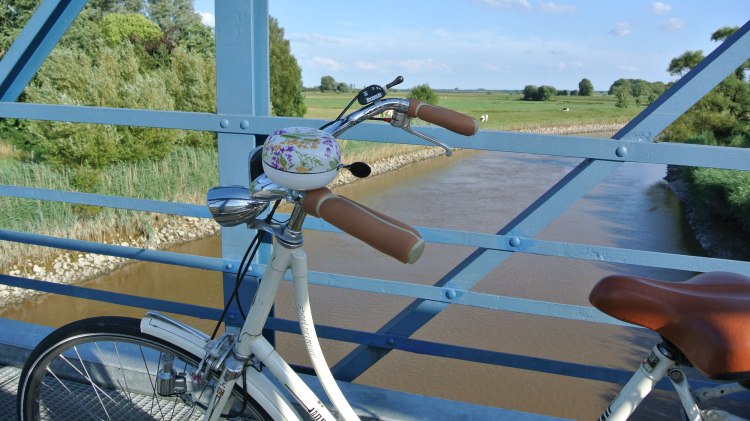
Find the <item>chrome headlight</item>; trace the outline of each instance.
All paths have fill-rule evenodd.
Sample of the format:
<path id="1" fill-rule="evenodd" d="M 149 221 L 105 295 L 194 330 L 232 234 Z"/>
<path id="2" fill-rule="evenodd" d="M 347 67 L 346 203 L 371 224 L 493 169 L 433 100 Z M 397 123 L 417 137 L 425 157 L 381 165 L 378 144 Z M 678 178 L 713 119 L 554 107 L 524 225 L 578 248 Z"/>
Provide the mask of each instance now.
<path id="1" fill-rule="evenodd" d="M 224 227 L 231 227 L 239 224 L 251 222 L 268 207 L 268 201 L 255 199 L 250 196 L 250 189 L 239 186 L 219 186 L 210 189 L 207 194 L 207 203 L 214 220 Z"/>

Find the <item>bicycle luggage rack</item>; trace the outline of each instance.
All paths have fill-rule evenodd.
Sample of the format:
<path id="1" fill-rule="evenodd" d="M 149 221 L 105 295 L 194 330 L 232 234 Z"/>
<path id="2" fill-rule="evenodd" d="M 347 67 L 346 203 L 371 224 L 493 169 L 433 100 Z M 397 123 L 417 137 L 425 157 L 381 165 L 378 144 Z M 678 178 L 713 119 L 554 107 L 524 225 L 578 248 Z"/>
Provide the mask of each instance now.
<path id="1" fill-rule="evenodd" d="M 750 57 L 750 26 L 749 22 L 610 139 L 483 131 L 468 139 L 433 128 L 419 128 L 429 135 L 439 135 L 449 146 L 469 149 L 583 158 L 581 163 L 495 235 L 422 227 L 418 228 L 427 242 L 476 247 L 476 251 L 433 286 L 325 273 L 311 273 L 311 283 L 332 287 L 391 294 L 414 299 L 411 305 L 379 331 L 371 333 L 330 326 L 320 326 L 321 337 L 359 344 L 357 348 L 333 369 L 337 378 L 352 381 L 392 350 L 397 350 L 611 382 L 625 382 L 630 374 L 619 370 L 476 349 L 409 338 L 412 334 L 450 305 L 457 304 L 488 309 L 600 323 L 622 324 L 590 308 L 473 292 L 471 288 L 515 252 L 701 272 L 720 270 L 750 274 L 749 262 L 541 240 L 534 237 L 547 225 L 624 162 L 636 162 L 750 170 L 750 150 L 654 142 L 656 135 Z M 216 2 L 216 27 L 217 113 L 182 112 L 21 103 L 16 99 L 70 24 L 86 4 L 86 0 L 44 1 L 0 63 L 0 117 L 218 132 L 220 184 L 225 185 L 246 185 L 246 156 L 253 147 L 276 128 L 297 125 L 319 126 L 323 121 L 270 117 L 268 82 L 268 2 Z M 245 228 L 222 228 L 222 258 L 211 258 L 83 241 L 0 229 L 1 240 L 223 272 L 226 290 L 233 283 L 246 235 Z M 211 218 L 205 206 L 2 185 L 0 196 L 90 205 L 202 218 Z M 220 316 L 218 309 L 53 283 L 1 274 L 0 283 L 4 285 L 215 320 Z M 364 124 L 347 133 L 352 139 L 420 144 L 419 140 L 386 125 Z M 295 322 L 272 318 L 267 328 L 285 332 L 297 332 Z M 312 230 L 335 231 L 331 226 L 310 218 L 305 227 Z M 14 363 L 14 356 L 8 354 L 6 363 Z M 243 22 L 235 27 L 228 22 Z"/>

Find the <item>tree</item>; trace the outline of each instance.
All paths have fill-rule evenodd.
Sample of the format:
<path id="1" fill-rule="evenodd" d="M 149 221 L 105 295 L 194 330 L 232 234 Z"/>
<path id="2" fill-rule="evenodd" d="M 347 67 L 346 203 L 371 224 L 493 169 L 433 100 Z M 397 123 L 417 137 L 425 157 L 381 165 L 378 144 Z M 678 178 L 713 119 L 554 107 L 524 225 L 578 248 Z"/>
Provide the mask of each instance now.
<path id="1" fill-rule="evenodd" d="M 613 88 L 613 92 L 617 100 L 615 106 L 619 108 L 628 108 L 628 100 L 630 96 L 629 84 L 622 84 Z"/>
<path id="2" fill-rule="evenodd" d="M 200 15 L 193 10 L 192 0 L 146 0 L 146 14 L 159 25 L 164 35 L 163 43 L 170 51 L 175 46 L 180 45 L 192 51 L 207 55 L 212 55 L 214 51 L 214 36 L 212 30 L 203 24 Z M 143 0 L 124 0 L 138 4 Z"/>
<path id="3" fill-rule="evenodd" d="M 336 91 L 340 93 L 345 93 L 349 92 L 349 86 L 347 83 L 343 82 L 338 82 L 336 86 Z"/>
<path id="4" fill-rule="evenodd" d="M 729 76 L 666 129 L 667 138 L 677 141 L 685 141 L 695 138 L 711 138 L 715 144 L 732 145 L 739 142 L 732 139 L 737 138 L 747 139 L 750 132 L 750 86 L 744 78 L 744 71 L 749 62 L 745 63 Z M 715 41 L 724 41 L 738 29 L 731 27 L 723 27 L 713 33 L 710 38 Z M 686 63 L 685 57 L 693 56 L 695 52 L 689 51 L 671 61 L 673 62 Z"/>
<path id="5" fill-rule="evenodd" d="M 553 99 L 557 92 L 556 88 L 547 85 L 543 85 L 538 87 L 534 85 L 525 85 L 523 92 L 523 100 L 544 101 L 548 101 Z"/>
<path id="6" fill-rule="evenodd" d="M 434 105 L 438 103 L 438 98 L 437 94 L 433 91 L 427 83 L 416 86 L 412 89 L 409 95 L 409 98 L 414 98 L 426 103 Z"/>
<path id="7" fill-rule="evenodd" d="M 536 96 L 538 92 L 538 87 L 534 85 L 526 85 L 523 90 L 523 100 L 535 100 Z"/>
<path id="8" fill-rule="evenodd" d="M 553 99 L 557 92 L 555 87 L 544 85 L 538 88 L 537 95 L 535 99 L 539 101 L 549 101 Z"/>
<path id="9" fill-rule="evenodd" d="M 715 31 L 711 36 L 711 41 L 719 41 L 723 42 L 737 31 L 740 27 L 735 26 L 733 27 L 723 27 Z M 745 70 L 750 68 L 750 59 L 741 66 L 734 72 L 740 80 L 745 79 Z"/>
<path id="10" fill-rule="evenodd" d="M 101 20 L 101 25 L 107 45 L 114 46 L 129 42 L 145 44 L 159 40 L 162 34 L 159 26 L 142 14 L 132 13 L 123 14 L 115 13 L 110 13 Z"/>
<path id="11" fill-rule="evenodd" d="M 581 96 L 590 96 L 592 95 L 594 90 L 593 85 L 589 79 L 585 78 L 579 82 L 578 87 L 579 87 L 578 91 L 578 95 Z"/>
<path id="12" fill-rule="evenodd" d="M 630 91 L 631 87 L 632 80 L 630 79 L 626 79 L 622 78 L 617 80 L 616 80 L 610 87 L 608 91 L 608 95 L 615 95 L 616 89 L 620 88 L 621 87 L 626 90 Z"/>
<path id="13" fill-rule="evenodd" d="M 732 27 L 724 27 L 720 28 L 714 32 L 711 36 L 711 41 L 724 41 L 736 32 L 740 28 L 737 26 Z"/>
<path id="14" fill-rule="evenodd" d="M 336 90 L 337 84 L 337 83 L 333 77 L 329 75 L 328 75 L 321 77 L 320 87 L 320 91 L 323 92 L 332 92 Z"/>
<path id="15" fill-rule="evenodd" d="M 25 25 L 27 21 L 31 16 L 40 2 L 37 0 L 5 0 L 0 8 L 0 57 L 4 54 Z"/>
<path id="16" fill-rule="evenodd" d="M 687 51 L 681 55 L 671 60 L 667 70 L 672 75 L 677 75 L 681 76 L 685 73 L 693 68 L 705 58 L 701 50 L 696 50 L 694 51 Z"/>
<path id="17" fill-rule="evenodd" d="M 272 111 L 274 115 L 285 116 L 302 117 L 306 112 L 306 108 L 302 94 L 302 83 L 301 70 L 295 58 L 291 53 L 290 42 L 284 38 L 284 30 L 279 25 L 275 18 L 269 17 L 270 82 Z"/>

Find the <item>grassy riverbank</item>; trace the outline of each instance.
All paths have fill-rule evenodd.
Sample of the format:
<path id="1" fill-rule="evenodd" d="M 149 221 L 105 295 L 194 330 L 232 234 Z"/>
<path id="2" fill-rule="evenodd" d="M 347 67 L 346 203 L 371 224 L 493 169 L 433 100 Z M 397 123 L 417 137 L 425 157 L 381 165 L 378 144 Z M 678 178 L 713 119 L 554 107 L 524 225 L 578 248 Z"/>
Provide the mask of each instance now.
<path id="1" fill-rule="evenodd" d="M 105 208 L 86 207 L 61 203 L 3 197 L 0 201 L 0 228 L 97 241 L 120 242 L 142 237 L 147 243 L 154 235 L 153 230 L 157 217 L 149 214 Z M 180 148 L 163 160 L 115 165 L 104 171 L 93 193 L 128 197 L 191 203 L 202 203 L 207 190 L 218 183 L 217 152 L 209 149 L 184 148 Z M 56 169 L 44 164 L 5 159 L 0 166 L 0 184 L 32 187 L 55 190 L 73 191 L 70 172 Z M 42 257 L 58 251 L 3 241 L 0 245 L 0 266 L 6 267 L 20 264 L 30 256 Z"/>

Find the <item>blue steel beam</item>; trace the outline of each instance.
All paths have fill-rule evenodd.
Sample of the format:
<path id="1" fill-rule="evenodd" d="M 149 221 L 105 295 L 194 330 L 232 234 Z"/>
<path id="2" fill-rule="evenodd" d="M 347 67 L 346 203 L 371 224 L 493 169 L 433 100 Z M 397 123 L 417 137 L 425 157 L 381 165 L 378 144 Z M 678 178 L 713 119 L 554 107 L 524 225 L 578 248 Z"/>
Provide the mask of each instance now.
<path id="1" fill-rule="evenodd" d="M 433 127 L 419 127 L 418 130 L 439 138 L 452 147 L 504 152 L 524 153 L 625 162 L 634 162 L 746 170 L 750 170 L 750 151 L 746 148 L 721 147 L 678 143 L 665 143 L 643 142 L 632 136 L 620 140 L 595 138 L 580 136 L 565 136 L 512 132 L 483 131 L 470 138 L 455 134 Z M 325 121 L 294 118 L 152 110 L 137 110 L 94 107 L 0 102 L 0 117 L 21 118 L 72 122 L 205 131 L 245 135 L 237 139 L 247 139 L 249 135 L 266 135 L 282 127 L 300 126 L 319 127 Z M 366 122 L 346 133 L 346 139 L 380 142 L 396 142 L 408 144 L 424 144 L 420 139 L 385 124 Z M 244 175 L 244 170 L 240 168 L 227 173 Z M 237 178 L 237 184 L 248 184 L 246 179 Z"/>
<path id="2" fill-rule="evenodd" d="M 343 328 L 321 325 L 315 325 L 321 338 L 360 344 L 373 344 L 381 347 L 415 353 L 472 362 L 496 365 L 551 374 L 618 383 L 625 383 L 632 374 L 628 371 L 548 359 L 439 343 L 374 333 L 362 332 Z M 15 277 L 0 274 L 0 284 L 85 299 L 101 301 L 127 306 L 185 315 L 210 320 L 218 320 L 221 310 L 202 306 L 174 302 L 107 291 Z M 271 317 L 268 321 L 266 327 L 274 330 L 299 334 L 299 324 L 295 321 Z M 712 382 L 696 381 L 694 387 L 716 386 Z M 669 383 L 663 382 L 657 387 L 666 389 Z"/>
<path id="3" fill-rule="evenodd" d="M 0 62 L 0 101 L 15 101 L 32 78 L 54 47 L 85 5 L 88 0 L 45 0 L 39 6 L 13 44 L 5 54 Z"/>
<path id="4" fill-rule="evenodd" d="M 455 287 L 439 287 L 403 282 L 312 271 L 310 275 L 310 284 L 415 298 L 443 304 L 455 304 L 534 315 L 615 324 L 621 323 L 588 307 L 478 293 Z M 551 242 L 529 239 L 534 250 L 522 250 L 537 254 L 616 263 L 636 264 L 704 272 L 709 271 L 726 270 L 750 275 L 750 262 L 715 259 L 583 245 Z M 239 261 L 107 244 L 6 230 L 0 230 L 0 240 L 107 255 L 214 271 L 222 271 L 235 274 Z M 264 272 L 265 265 L 258 264 L 253 266 L 251 276 L 258 276 Z M 226 269 L 226 263 L 231 263 L 233 270 Z M 674 259 L 678 264 L 670 263 Z"/>
<path id="5" fill-rule="evenodd" d="M 0 185 L 0 196 L 78 204 L 159 213 L 202 218 L 212 218 L 208 209 L 205 205 L 200 205 L 123 197 L 86 193 L 70 192 L 18 186 Z"/>
<path id="6" fill-rule="evenodd" d="M 640 141 L 651 141 L 691 106 L 747 60 L 750 56 L 750 22 L 748 22 L 681 80 L 670 88 L 663 96 L 648 107 L 612 138 L 619 139 L 628 139 Z M 620 162 L 586 159 L 496 234 L 533 237 L 541 230 L 619 166 Z M 509 257 L 513 253 L 492 250 L 478 249 L 449 273 L 437 282 L 436 286 L 454 287 L 468 290 Z M 446 308 L 446 304 L 417 299 L 377 331 L 409 337 Z M 360 346 L 342 359 L 333 368 L 334 375 L 341 380 L 352 381 L 387 354 L 388 350 L 364 346 Z"/>
<path id="7" fill-rule="evenodd" d="M 217 113 L 256 116 L 270 116 L 270 78 L 268 20 L 268 0 L 222 0 L 215 3 L 216 22 Z M 248 134 L 218 133 L 219 177 L 221 185 L 248 185 L 248 169 L 247 160 L 249 153 L 256 145 L 256 136 Z M 226 263 L 226 270 L 224 274 L 224 295 L 228 302 L 235 285 L 235 275 L 231 270 L 236 270 L 231 262 L 240 260 L 245 251 L 252 236 L 245 227 L 223 228 L 221 237 L 222 257 Z M 239 294 L 241 302 L 250 302 L 258 282 L 245 281 Z M 232 311 L 236 311 L 236 304 L 232 303 Z M 250 127 L 248 122 L 245 129 Z"/>
<path id="8" fill-rule="evenodd" d="M 62 238 L 30 233 L 5 230 L 0 229 L 0 240 L 17 242 L 27 244 L 78 251 L 88 253 L 100 254 L 151 262 L 169 264 L 206 270 L 221 271 L 224 266 L 221 259 L 202 256 L 138 248 L 72 239 Z"/>

